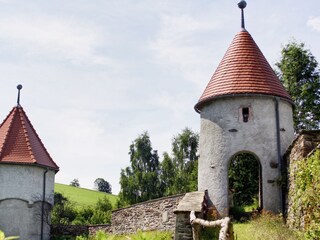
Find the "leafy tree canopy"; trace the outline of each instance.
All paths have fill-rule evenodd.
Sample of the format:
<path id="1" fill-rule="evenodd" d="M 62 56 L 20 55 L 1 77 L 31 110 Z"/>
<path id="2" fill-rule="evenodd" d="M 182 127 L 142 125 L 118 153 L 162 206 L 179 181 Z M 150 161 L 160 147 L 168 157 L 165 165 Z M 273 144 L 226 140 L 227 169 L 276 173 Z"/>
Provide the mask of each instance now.
<path id="1" fill-rule="evenodd" d="M 132 204 L 160 197 L 170 195 L 193 191 L 197 190 L 197 169 L 198 154 L 197 156 L 199 136 L 190 129 L 185 128 L 181 133 L 173 137 L 172 144 L 172 153 L 170 156 L 166 151 L 163 155 L 163 160 L 160 164 L 157 152 L 152 149 L 150 138 L 147 132 L 145 132 L 139 136 L 133 142 L 130 146 L 130 151 L 129 151 L 131 166 L 121 170 L 120 183 L 121 186 L 119 207 L 128 204 Z"/>
<path id="2" fill-rule="evenodd" d="M 294 120 L 295 130 L 298 131 L 304 129 L 320 129 L 320 77 L 318 63 L 310 51 L 311 50 L 305 48 L 305 43 L 289 42 L 283 49 L 282 48 L 280 61 L 276 63 L 276 72 L 281 81 L 295 103 Z"/>
<path id="3" fill-rule="evenodd" d="M 132 204 L 160 197 L 161 196 L 160 183 L 159 178 L 160 168 L 159 159 L 157 151 L 152 149 L 151 141 L 148 132 L 144 132 L 144 133 L 138 136 L 129 147 L 129 151 L 130 159 L 131 166 L 121 170 L 120 182 L 121 188 L 120 194 L 120 199 L 128 204 Z"/>
<path id="4" fill-rule="evenodd" d="M 94 182 L 95 187 L 98 191 L 103 192 L 110 193 L 111 195 L 112 191 L 112 187 L 110 183 L 102 178 L 97 178 Z"/>
<path id="5" fill-rule="evenodd" d="M 199 142 L 199 135 L 195 133 L 188 128 L 184 128 L 182 132 L 175 136 L 172 141 L 172 156 L 170 157 L 168 153 L 164 153 L 164 158 L 161 165 L 162 171 L 161 177 L 162 183 L 164 190 L 164 195 L 169 195 L 193 191 L 197 190 L 197 186 L 198 156 L 197 154 Z"/>
<path id="6" fill-rule="evenodd" d="M 73 179 L 70 183 L 69 185 L 72 186 L 76 187 L 80 187 L 80 184 L 78 179 Z"/>
<path id="7" fill-rule="evenodd" d="M 67 197 L 64 196 L 60 193 L 54 193 L 54 204 L 55 202 L 51 215 L 51 220 L 52 224 L 57 225 L 66 225 L 71 224 L 74 219 L 76 218 L 77 214 L 76 210 L 73 204 L 69 201 Z"/>
<path id="8" fill-rule="evenodd" d="M 259 188 L 259 163 L 257 159 L 253 155 L 245 153 L 242 153 L 235 156 L 231 161 L 228 172 L 229 182 L 229 188 L 232 193 L 233 191 L 233 200 L 235 206 L 243 206 L 248 204 L 252 204 L 254 202 L 254 198 L 258 198 Z"/>

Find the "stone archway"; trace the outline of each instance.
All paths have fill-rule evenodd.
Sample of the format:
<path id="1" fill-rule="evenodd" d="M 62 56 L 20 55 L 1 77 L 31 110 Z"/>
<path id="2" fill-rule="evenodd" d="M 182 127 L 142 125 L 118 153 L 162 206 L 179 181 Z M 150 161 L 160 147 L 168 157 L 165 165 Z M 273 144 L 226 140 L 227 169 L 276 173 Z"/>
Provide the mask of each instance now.
<path id="1" fill-rule="evenodd" d="M 248 152 L 241 152 L 234 155 L 230 160 L 228 170 L 228 179 L 229 201 L 229 209 L 234 207 L 239 208 L 250 205 L 254 208 L 259 208 L 260 210 L 263 206 L 262 197 L 262 176 L 261 165 L 259 160 L 257 156 L 252 153 Z"/>

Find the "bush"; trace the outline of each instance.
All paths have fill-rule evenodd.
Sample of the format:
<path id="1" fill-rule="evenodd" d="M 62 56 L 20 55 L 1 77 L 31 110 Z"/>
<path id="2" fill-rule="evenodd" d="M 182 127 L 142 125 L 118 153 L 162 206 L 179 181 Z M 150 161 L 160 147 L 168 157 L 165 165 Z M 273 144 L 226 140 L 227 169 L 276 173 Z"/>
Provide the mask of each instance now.
<path id="1" fill-rule="evenodd" d="M 9 240 L 18 239 L 21 238 L 17 236 L 5 237 L 5 236 L 4 232 L 0 230 L 0 240 Z"/>
<path id="2" fill-rule="evenodd" d="M 96 204 L 96 209 L 99 210 L 104 211 L 108 211 L 112 210 L 112 205 L 108 198 L 105 195 L 104 198 L 100 199 L 99 198 Z"/>
<path id="3" fill-rule="evenodd" d="M 90 237 L 83 236 L 79 236 L 75 239 L 78 240 L 172 240 L 174 235 L 170 232 L 161 232 L 157 231 L 147 232 L 138 231 L 136 234 L 124 235 L 111 235 L 102 231 L 98 231 L 95 236 L 88 236 Z"/>
<path id="4" fill-rule="evenodd" d="M 311 239 L 316 240 L 320 239 L 320 173 L 320 150 L 316 150 L 314 154 L 307 158 L 298 162 L 297 169 L 299 170 L 296 172 L 292 172 L 293 176 L 290 178 L 294 179 L 294 183 L 295 188 L 290 197 L 293 199 L 293 203 L 292 210 L 298 222 L 300 220 L 299 217 L 302 214 L 304 223 L 305 231 L 305 239 Z M 295 224 L 299 226 L 299 222 Z"/>
<path id="5" fill-rule="evenodd" d="M 78 225 L 101 224 L 106 224 L 111 222 L 111 215 L 112 205 L 109 200 L 106 196 L 103 198 L 98 200 L 95 207 L 76 208 L 75 205 L 60 193 L 55 193 L 54 198 L 55 196 L 55 204 L 51 214 L 52 224 L 57 225 L 71 225 L 69 224 Z"/>
<path id="6" fill-rule="evenodd" d="M 55 203 L 53 209 L 51 213 L 51 220 L 52 224 L 59 225 L 66 225 L 71 224 L 73 220 L 77 217 L 77 212 L 73 204 L 65 197 L 60 193 L 54 193 L 54 201 Z"/>
<path id="7" fill-rule="evenodd" d="M 204 228 L 201 232 L 201 240 L 209 240 L 218 239 L 219 237 L 220 228 L 219 227 L 211 228 L 205 227 L 207 228 Z"/>
<path id="8" fill-rule="evenodd" d="M 108 240 L 110 239 L 110 240 L 113 238 L 110 238 L 110 236 L 106 233 L 103 231 L 98 231 L 95 236 L 85 237 L 87 236 L 78 236 L 77 235 L 76 240 Z"/>
<path id="9" fill-rule="evenodd" d="M 110 223 L 111 221 L 111 211 L 107 211 L 95 210 L 93 215 L 90 219 L 90 224 L 103 224 Z"/>
<path id="10" fill-rule="evenodd" d="M 72 236 L 54 236 L 49 239 L 51 240 L 75 240 L 76 238 Z"/>

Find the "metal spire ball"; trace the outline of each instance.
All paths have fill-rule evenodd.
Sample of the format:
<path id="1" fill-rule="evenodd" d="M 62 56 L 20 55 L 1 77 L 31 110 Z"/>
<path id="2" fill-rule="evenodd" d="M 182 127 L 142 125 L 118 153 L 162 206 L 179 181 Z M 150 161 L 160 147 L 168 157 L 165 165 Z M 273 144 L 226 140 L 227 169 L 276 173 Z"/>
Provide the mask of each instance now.
<path id="1" fill-rule="evenodd" d="M 238 5 L 238 6 L 241 10 L 241 28 L 245 29 L 244 13 L 244 9 L 247 5 L 246 1 L 243 0 L 239 2 Z"/>
<path id="2" fill-rule="evenodd" d="M 247 5 L 246 1 L 242 0 L 242 1 L 238 3 L 238 6 L 240 9 L 244 9 Z"/>
<path id="3" fill-rule="evenodd" d="M 18 91 L 17 104 L 17 106 L 20 106 L 20 90 L 22 89 L 22 85 L 20 83 L 17 87 Z"/>

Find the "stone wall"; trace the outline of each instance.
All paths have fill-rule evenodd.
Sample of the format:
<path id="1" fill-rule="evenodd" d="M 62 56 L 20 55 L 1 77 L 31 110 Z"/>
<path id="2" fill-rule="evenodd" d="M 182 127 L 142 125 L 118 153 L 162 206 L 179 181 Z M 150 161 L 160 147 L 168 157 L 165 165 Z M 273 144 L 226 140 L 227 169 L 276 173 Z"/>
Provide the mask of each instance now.
<path id="1" fill-rule="evenodd" d="M 180 200 L 183 198 L 184 194 L 178 195 L 152 200 L 138 204 L 133 205 L 129 207 L 113 211 L 112 216 L 112 232 L 115 234 L 120 234 L 133 233 L 139 230 L 146 231 L 158 230 L 161 231 L 174 231 L 176 218 L 174 212 Z"/>
<path id="2" fill-rule="evenodd" d="M 93 235 L 98 231 L 101 230 L 108 233 L 117 234 L 123 234 L 134 233 L 139 230 L 146 231 L 151 231 L 155 230 L 162 231 L 175 231 L 176 217 L 174 213 L 180 201 L 185 195 L 181 194 L 152 200 L 145 202 L 133 205 L 129 207 L 116 210 L 112 212 L 111 224 L 107 224 L 83 226 L 77 226 L 73 225 L 65 226 L 52 226 L 51 233 L 52 236 L 74 236 L 86 234 Z"/>
<path id="3" fill-rule="evenodd" d="M 287 223 L 289 227 L 297 229 L 304 229 L 304 215 L 302 211 L 293 211 L 292 204 L 293 206 L 293 199 L 290 198 L 294 195 L 295 189 L 295 181 L 294 177 L 299 170 L 298 167 L 298 162 L 302 161 L 315 149 L 319 146 L 320 142 L 320 131 L 319 130 L 315 131 L 303 131 L 298 135 L 289 148 L 287 152 L 284 157 L 288 167 L 288 192 L 286 201 L 287 213 Z"/>
<path id="4" fill-rule="evenodd" d="M 89 227 L 84 225 L 51 225 L 51 237 L 71 236 L 75 236 L 86 235 L 89 233 Z"/>
<path id="5" fill-rule="evenodd" d="M 100 225 L 89 225 L 88 228 L 89 235 L 94 235 L 99 231 L 103 231 L 107 233 L 112 233 L 112 228 L 111 224 L 102 224 Z"/>
<path id="6" fill-rule="evenodd" d="M 51 237 L 73 236 L 88 235 L 94 235 L 99 231 L 103 231 L 108 233 L 112 233 L 112 231 L 111 224 L 99 224 L 95 225 L 51 225 Z"/>
<path id="7" fill-rule="evenodd" d="M 191 227 L 190 218 L 190 212 L 181 212 L 177 214 L 176 219 L 175 238 L 173 239 L 178 240 L 193 240 L 192 225 Z"/>
<path id="8" fill-rule="evenodd" d="M 175 235 L 174 239 L 177 240 L 192 240 L 193 238 L 193 234 L 192 227 L 190 221 L 190 212 L 193 211 L 196 213 L 197 217 L 199 217 L 203 218 L 203 213 L 207 205 L 208 205 L 207 200 L 208 200 L 207 191 L 203 192 L 199 191 L 195 192 L 190 192 L 185 194 L 185 195 L 180 201 L 175 211 L 176 216 Z"/>

